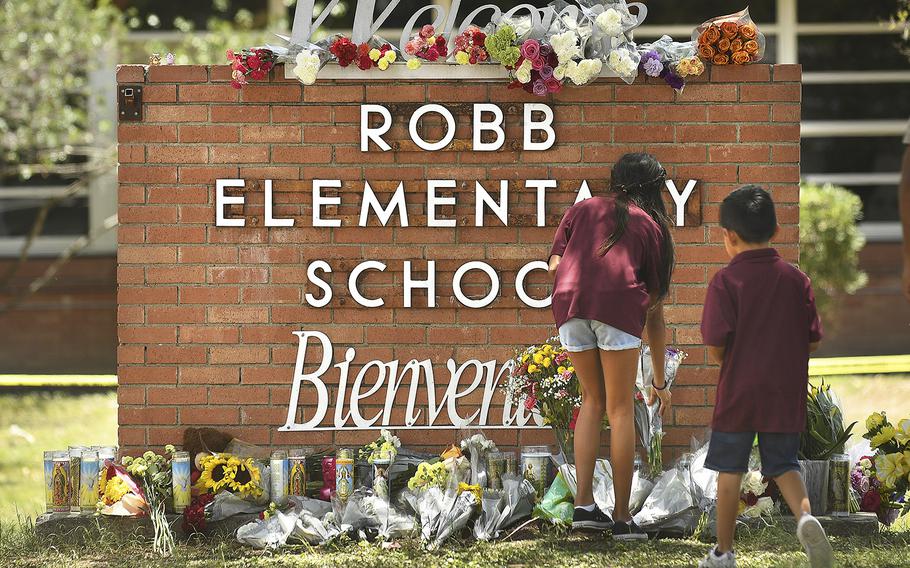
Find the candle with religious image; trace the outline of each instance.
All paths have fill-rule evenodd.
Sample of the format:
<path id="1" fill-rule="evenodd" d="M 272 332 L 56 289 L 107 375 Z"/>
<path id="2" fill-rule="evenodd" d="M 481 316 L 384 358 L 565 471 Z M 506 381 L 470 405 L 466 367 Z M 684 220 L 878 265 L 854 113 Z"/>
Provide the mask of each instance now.
<path id="1" fill-rule="evenodd" d="M 306 496 L 307 480 L 306 459 L 310 452 L 309 448 L 291 449 L 288 453 L 288 494 L 296 496 Z"/>
<path id="2" fill-rule="evenodd" d="M 271 501 L 278 505 L 282 505 L 287 501 L 288 489 L 288 471 L 289 467 L 288 458 L 288 453 L 284 450 L 274 450 L 270 457 L 270 487 Z"/>
<path id="3" fill-rule="evenodd" d="M 45 497 L 46 497 L 46 512 L 54 512 L 54 481 L 53 477 L 54 467 L 54 459 L 55 451 L 46 451 L 43 453 L 44 459 Z"/>
<path id="4" fill-rule="evenodd" d="M 79 499 L 81 512 L 86 513 L 94 512 L 99 498 L 98 490 L 99 484 L 99 469 L 98 452 L 91 449 L 87 449 L 82 451 L 80 481 L 80 495 Z"/>
<path id="5" fill-rule="evenodd" d="M 346 501 L 350 495 L 353 489 L 354 466 L 353 451 L 349 448 L 339 448 L 336 452 L 335 468 L 336 470 L 336 494 L 342 502 Z"/>
<path id="6" fill-rule="evenodd" d="M 69 496 L 70 482 L 69 484 L 70 464 L 70 458 L 69 451 L 55 451 L 53 455 L 52 478 L 52 504 L 54 512 L 68 512 L 70 509 Z"/>
<path id="7" fill-rule="evenodd" d="M 171 461 L 172 475 L 172 487 L 174 511 L 181 514 L 190 504 L 191 500 L 191 490 L 190 486 L 191 468 L 190 456 L 188 452 L 184 451 L 178 451 L 173 454 Z"/>
<path id="8" fill-rule="evenodd" d="M 538 501 L 542 498 L 545 492 L 547 485 L 547 475 L 550 458 L 550 454 L 549 449 L 545 446 L 527 446 L 522 448 L 521 455 L 521 474 L 524 478 L 529 480 L 535 489 Z"/>
<path id="9" fill-rule="evenodd" d="M 69 484 L 68 494 L 69 508 L 70 512 L 81 512 L 80 496 L 82 452 L 87 449 L 80 446 L 71 446 L 69 449 L 69 455 L 70 459 L 68 480 Z"/>

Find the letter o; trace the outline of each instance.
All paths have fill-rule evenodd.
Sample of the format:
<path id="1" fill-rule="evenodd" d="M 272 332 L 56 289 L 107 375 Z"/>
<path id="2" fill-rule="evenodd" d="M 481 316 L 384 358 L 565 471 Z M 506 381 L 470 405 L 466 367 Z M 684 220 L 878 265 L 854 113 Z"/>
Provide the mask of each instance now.
<path id="1" fill-rule="evenodd" d="M 515 286 L 518 297 L 528 306 L 534 308 L 542 308 L 549 307 L 552 302 L 552 294 L 543 299 L 536 299 L 529 296 L 524 289 L 524 280 L 531 271 L 536 270 L 548 271 L 548 266 L 546 262 L 538 260 L 530 262 L 522 267 L 517 274 Z"/>
<path id="2" fill-rule="evenodd" d="M 443 106 L 438 104 L 427 104 L 418 108 L 410 118 L 409 127 L 409 133 L 411 138 L 422 150 L 433 151 L 439 150 L 450 144 L 454 137 L 455 133 L 455 120 L 450 111 Z M 439 114 L 446 120 L 447 126 L 447 133 L 440 141 L 433 143 L 428 142 L 422 139 L 417 131 L 417 125 L 420 118 L 431 111 Z"/>
<path id="3" fill-rule="evenodd" d="M 499 276 L 493 268 L 484 262 L 480 261 L 471 261 L 461 266 L 455 273 L 453 277 L 453 288 L 456 298 L 465 306 L 471 308 L 484 308 L 491 304 L 499 293 L 500 289 L 500 283 Z M 461 289 L 461 280 L 467 272 L 476 269 L 484 272 L 490 277 L 491 283 L 491 290 L 484 298 L 477 300 L 466 297 Z"/>

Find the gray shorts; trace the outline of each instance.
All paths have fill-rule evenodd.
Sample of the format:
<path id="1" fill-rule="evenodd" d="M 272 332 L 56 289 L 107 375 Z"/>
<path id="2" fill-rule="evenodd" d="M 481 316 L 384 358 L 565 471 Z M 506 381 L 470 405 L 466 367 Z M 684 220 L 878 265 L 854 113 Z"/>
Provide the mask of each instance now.
<path id="1" fill-rule="evenodd" d="M 638 349 L 641 345 L 641 339 L 607 324 L 591 319 L 572 318 L 559 327 L 559 335 L 561 343 L 568 352 L 578 352 L 590 350 L 597 348 L 608 351 L 615 350 Z"/>

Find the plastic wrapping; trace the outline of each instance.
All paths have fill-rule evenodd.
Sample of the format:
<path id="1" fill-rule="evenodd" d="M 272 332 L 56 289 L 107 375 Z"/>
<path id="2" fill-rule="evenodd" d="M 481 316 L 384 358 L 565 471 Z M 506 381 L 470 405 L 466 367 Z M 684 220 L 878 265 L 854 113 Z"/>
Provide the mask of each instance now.
<path id="1" fill-rule="evenodd" d="M 628 42 L 618 42 L 617 38 L 613 38 L 610 51 L 606 58 L 606 62 L 608 66 L 618 77 L 628 84 L 632 84 L 638 76 L 638 69 L 641 57 L 634 43 Z"/>
<path id="2" fill-rule="evenodd" d="M 601 57 L 610 52 L 616 45 L 631 42 L 631 30 L 640 24 L 640 19 L 629 11 L 629 4 L 624 0 L 613 1 L 577 0 L 587 24 L 591 27 L 591 34 L 584 46 L 584 51 L 588 57 Z"/>
<path id="3" fill-rule="evenodd" d="M 516 475 L 506 474 L 502 476 L 503 487 L 501 490 L 485 490 L 481 502 L 481 515 L 476 521 L 474 527 L 474 535 L 476 539 L 485 541 L 497 538 L 503 530 L 515 525 L 531 515 L 534 508 L 534 502 L 535 494 L 533 486 L 527 481 Z"/>
<path id="4" fill-rule="evenodd" d="M 612 467 L 609 461 L 605 459 L 598 459 L 595 465 L 593 487 L 594 501 L 602 511 L 608 512 L 612 511 L 615 505 L 615 495 L 613 489 Z M 633 474 L 630 496 L 629 509 L 634 514 L 640 509 L 654 488 L 654 483 L 639 471 L 636 470 Z M 565 465 L 560 467 L 560 473 L 565 479 L 573 497 L 576 491 L 575 474 L 575 465 Z"/>
<path id="5" fill-rule="evenodd" d="M 305 542 L 312 545 L 323 544 L 339 535 L 340 531 L 330 520 L 332 516 L 330 503 L 303 497 L 289 496 L 290 507 L 286 512 L 278 511 L 268 519 L 254 521 L 240 527 L 235 534 L 239 543 L 259 549 L 278 548 L 290 542 Z"/>
<path id="6" fill-rule="evenodd" d="M 554 479 L 541 501 L 534 509 L 534 516 L 545 520 L 553 524 L 559 524 L 566 525 L 572 522 L 573 508 L 573 493 L 561 471 Z"/>
<path id="7" fill-rule="evenodd" d="M 696 42 L 699 56 L 705 61 L 717 65 L 735 64 L 742 65 L 761 61 L 764 55 L 766 43 L 765 36 L 760 32 L 750 16 L 748 8 L 737 13 L 710 19 L 699 26 L 693 31 L 692 41 Z"/>
<path id="8" fill-rule="evenodd" d="M 662 448 L 663 424 L 658 402 L 650 406 L 646 403 L 654 376 L 652 359 L 649 346 L 644 344 L 640 351 L 639 365 L 636 380 L 637 393 L 634 405 L 634 416 L 641 443 L 648 450 L 649 475 L 654 478 L 662 472 Z M 665 352 L 665 379 L 667 388 L 671 388 L 679 368 L 687 354 L 675 348 L 667 348 Z"/>
<path id="9" fill-rule="evenodd" d="M 468 453 L 470 465 L 470 484 L 484 488 L 488 487 L 487 456 L 490 452 L 497 451 L 496 444 L 487 438 L 481 433 L 477 433 L 472 435 L 468 435 L 461 441 L 460 446 L 462 450 Z"/>

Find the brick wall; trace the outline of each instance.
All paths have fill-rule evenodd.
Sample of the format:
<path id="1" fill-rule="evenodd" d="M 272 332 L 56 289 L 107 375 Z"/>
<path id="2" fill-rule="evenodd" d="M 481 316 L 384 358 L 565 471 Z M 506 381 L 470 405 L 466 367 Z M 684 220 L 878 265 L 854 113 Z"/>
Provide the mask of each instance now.
<path id="1" fill-rule="evenodd" d="M 674 180 L 697 179 L 703 224 L 675 230 L 679 261 L 667 313 L 671 342 L 690 354 L 674 391 L 674 407 L 665 442 L 673 454 L 705 430 L 715 390 L 716 368 L 708 367 L 697 327 L 707 281 L 726 260 L 717 223 L 719 201 L 736 185 L 752 181 L 771 185 L 782 227 L 777 245 L 791 261 L 797 257 L 800 67 L 791 65 L 716 68 L 677 95 L 665 85 L 645 80 L 630 86 L 613 79 L 565 91 L 545 101 L 555 109 L 557 144 L 545 153 L 520 151 L 520 103 L 541 100 L 499 83 L 323 82 L 309 88 L 284 78 L 280 67 L 269 81 L 233 90 L 227 66 L 119 67 L 118 82 L 144 85 L 144 121 L 119 124 L 120 161 L 118 281 L 120 444 L 128 448 L 174 442 L 186 425 L 224 426 L 250 442 L 262 444 L 353 444 L 374 437 L 370 432 L 279 433 L 286 414 L 296 348 L 292 330 L 318 329 L 334 340 L 337 360 L 349 344 L 358 350 L 355 365 L 373 359 L 432 359 L 445 379 L 445 359 L 507 359 L 515 346 L 541 340 L 554 333 L 550 309 L 528 309 L 514 296 L 514 273 L 529 260 L 545 258 L 554 228 L 583 178 L 601 190 L 613 162 L 626 151 L 648 151 L 659 157 Z M 407 139 L 407 117 L 423 102 L 447 103 L 457 115 L 458 131 L 452 151 L 424 152 Z M 504 289 L 490 309 L 472 310 L 452 302 L 451 273 L 469 260 L 484 260 L 500 272 Z M 412 227 L 356 227 L 363 179 L 385 200 L 402 179 L 408 192 Z M 460 140 L 470 140 L 469 102 L 498 102 L 506 114 L 508 140 L 502 152 L 471 153 Z M 428 258 L 437 261 L 438 308 L 402 308 L 401 269 L 406 258 L 420 268 Z M 473 227 L 473 182 L 479 179 L 491 191 L 501 179 L 517 180 L 510 188 L 510 226 Z M 387 104 L 397 121 L 387 139 L 396 141 L 392 152 L 359 152 L 359 104 L 366 102 Z M 459 205 L 444 214 L 459 220 L 457 229 L 425 228 L 422 224 L 427 178 L 458 179 Z M 342 206 L 329 214 L 348 225 L 335 230 L 310 226 L 311 182 L 313 178 L 343 179 Z M 246 178 L 243 228 L 215 227 L 214 179 Z M 389 269 L 366 276 L 364 292 L 386 299 L 382 309 L 358 308 L 347 292 L 347 274 L 354 265 L 365 259 L 383 259 Z M 306 265 L 321 258 L 332 264 L 335 299 L 321 310 L 305 305 L 302 294 L 320 292 L 306 282 Z M 535 197 L 523 188 L 525 179 L 557 179 L 561 185 L 547 198 L 548 227 L 534 227 Z M 262 179 L 274 179 L 276 216 L 296 216 L 296 228 L 262 228 Z M 496 430 L 490 436 L 506 447 L 553 440 L 545 430 Z M 454 440 L 453 430 L 400 432 L 405 444 L 438 446 Z M 468 280 L 475 294 L 486 292 L 485 279 Z M 546 286 L 542 273 L 532 278 L 539 296 Z"/>

